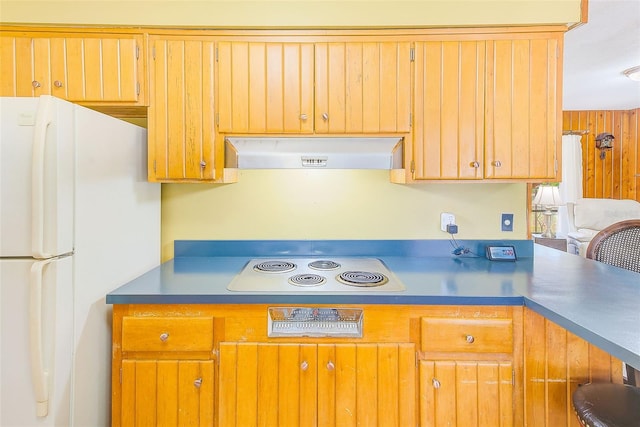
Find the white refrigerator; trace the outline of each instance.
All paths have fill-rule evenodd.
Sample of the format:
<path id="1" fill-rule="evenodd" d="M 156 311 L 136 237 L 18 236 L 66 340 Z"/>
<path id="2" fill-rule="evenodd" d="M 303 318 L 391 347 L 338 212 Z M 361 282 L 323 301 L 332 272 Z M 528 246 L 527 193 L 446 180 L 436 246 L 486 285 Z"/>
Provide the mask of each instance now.
<path id="1" fill-rule="evenodd" d="M 104 301 L 107 293 L 160 263 L 160 185 L 146 182 L 146 129 L 50 96 L 35 98 L 0 97 L 0 426 L 110 426 L 111 365 L 111 309 Z"/>

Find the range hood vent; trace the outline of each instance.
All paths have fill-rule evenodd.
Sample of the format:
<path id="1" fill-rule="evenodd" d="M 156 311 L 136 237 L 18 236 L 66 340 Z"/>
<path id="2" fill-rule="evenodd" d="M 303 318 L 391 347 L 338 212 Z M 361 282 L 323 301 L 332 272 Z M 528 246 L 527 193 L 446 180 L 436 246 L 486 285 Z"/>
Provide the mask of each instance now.
<path id="1" fill-rule="evenodd" d="M 346 137 L 327 138 L 305 137 L 260 137 L 256 138 L 228 137 L 225 140 L 225 167 L 243 169 L 401 169 L 403 159 L 402 138 L 396 137 L 366 137 L 362 138 Z"/>

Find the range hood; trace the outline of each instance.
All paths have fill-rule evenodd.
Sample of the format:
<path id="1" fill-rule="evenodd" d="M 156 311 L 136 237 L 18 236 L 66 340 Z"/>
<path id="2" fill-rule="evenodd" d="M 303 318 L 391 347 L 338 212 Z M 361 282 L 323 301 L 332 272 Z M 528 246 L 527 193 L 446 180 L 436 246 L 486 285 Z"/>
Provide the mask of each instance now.
<path id="1" fill-rule="evenodd" d="M 243 169 L 401 169 L 403 156 L 402 143 L 402 138 L 396 137 L 317 137 L 226 137 L 225 142 L 225 167 Z"/>

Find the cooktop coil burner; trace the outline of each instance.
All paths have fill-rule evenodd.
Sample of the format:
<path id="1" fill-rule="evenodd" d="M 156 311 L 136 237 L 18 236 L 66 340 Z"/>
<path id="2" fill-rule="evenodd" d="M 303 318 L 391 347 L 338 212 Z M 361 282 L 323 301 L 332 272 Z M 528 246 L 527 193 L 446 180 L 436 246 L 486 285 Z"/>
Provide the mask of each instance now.
<path id="1" fill-rule="evenodd" d="M 278 258 L 274 257 L 250 259 L 245 266 L 233 279 L 226 288 L 231 291 L 250 292 L 279 292 L 296 294 L 303 292 L 309 293 L 374 292 L 397 292 L 404 291 L 405 287 L 396 275 L 378 258 L 364 257 L 329 257 L 325 255 L 321 257 L 297 257 L 293 256 Z"/>
<path id="2" fill-rule="evenodd" d="M 384 275 L 376 272 L 356 271 L 345 271 L 337 276 L 336 278 L 339 282 L 349 286 L 366 287 L 371 287 L 382 286 L 388 282 L 388 278 Z"/>
<path id="3" fill-rule="evenodd" d="M 318 286 L 322 285 L 326 282 L 326 278 L 320 275 L 316 274 L 299 274 L 289 277 L 288 282 L 295 286 L 307 287 L 312 286 Z"/>
<path id="4" fill-rule="evenodd" d="M 338 263 L 334 261 L 330 260 L 317 260 L 309 263 L 308 266 L 309 267 L 316 270 L 335 270 L 341 267 L 342 266 Z"/>
<path id="5" fill-rule="evenodd" d="M 267 273 L 283 273 L 292 271 L 297 268 L 296 264 L 286 261 L 273 260 L 275 261 L 266 261 L 256 264 L 253 268 L 255 271 Z"/>

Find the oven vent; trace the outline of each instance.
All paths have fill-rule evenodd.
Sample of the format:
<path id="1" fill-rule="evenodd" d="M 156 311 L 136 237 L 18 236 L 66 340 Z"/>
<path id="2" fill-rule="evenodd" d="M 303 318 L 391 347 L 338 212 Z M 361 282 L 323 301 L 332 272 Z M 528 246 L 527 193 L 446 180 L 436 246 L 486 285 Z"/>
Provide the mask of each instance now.
<path id="1" fill-rule="evenodd" d="M 389 170 L 402 168 L 403 158 L 402 138 L 396 137 L 381 137 L 359 138 L 353 137 L 339 138 L 293 137 L 262 137 L 250 138 L 229 137 L 225 138 L 225 167 L 241 169 L 380 169 Z"/>

